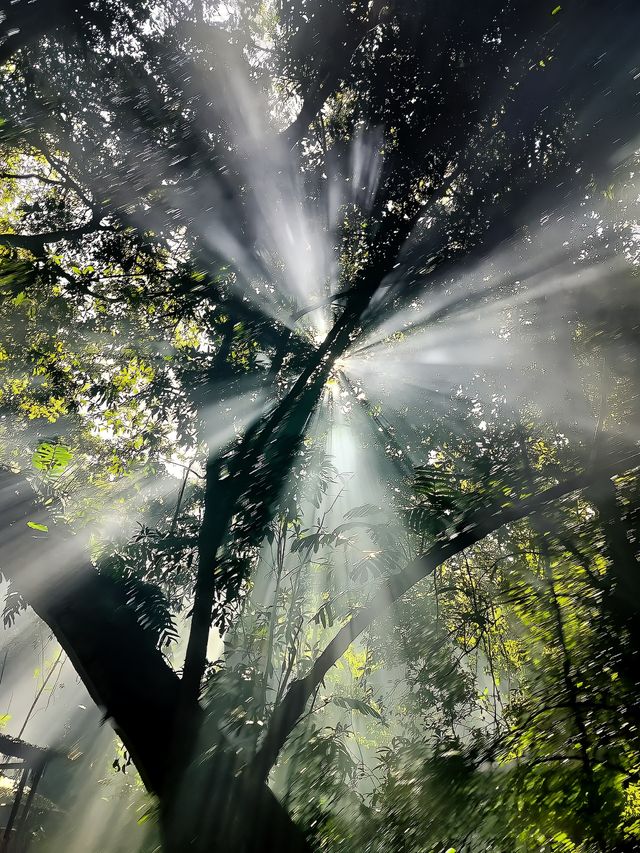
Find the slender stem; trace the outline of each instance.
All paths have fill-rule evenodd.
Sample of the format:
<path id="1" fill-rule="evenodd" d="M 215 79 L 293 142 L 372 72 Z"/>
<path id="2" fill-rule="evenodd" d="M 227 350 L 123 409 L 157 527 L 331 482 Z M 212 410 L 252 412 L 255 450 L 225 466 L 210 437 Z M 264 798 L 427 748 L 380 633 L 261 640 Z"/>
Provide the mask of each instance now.
<path id="1" fill-rule="evenodd" d="M 56 659 L 52 665 L 47 675 L 44 679 L 27 713 L 26 717 L 17 737 L 21 738 L 24 731 L 36 707 L 38 702 L 62 657 L 63 653 L 63 649 L 61 647 Z"/>
<path id="2" fill-rule="evenodd" d="M 170 529 L 171 535 L 175 530 L 177 523 L 181 506 L 187 483 L 192 467 L 195 462 L 195 457 L 185 469 L 184 474 L 179 492 L 173 517 Z"/>

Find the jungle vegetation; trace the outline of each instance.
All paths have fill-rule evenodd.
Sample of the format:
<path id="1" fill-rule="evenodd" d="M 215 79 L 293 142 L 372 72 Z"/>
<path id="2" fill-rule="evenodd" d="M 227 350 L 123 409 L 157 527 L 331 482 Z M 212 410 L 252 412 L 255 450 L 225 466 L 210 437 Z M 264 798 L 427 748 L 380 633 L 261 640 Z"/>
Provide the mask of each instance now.
<path id="1" fill-rule="evenodd" d="M 150 796 L 144 839 L 133 831 L 122 850 L 433 852 L 530 851 L 619 853 L 640 849 L 639 292 L 640 8 L 635 0 L 441 2 L 398 0 L 4 0 L 0 4 L 0 568 L 5 584 L 4 625 L 15 628 L 31 609 L 61 647 L 120 740 L 113 773 L 137 774 Z"/>

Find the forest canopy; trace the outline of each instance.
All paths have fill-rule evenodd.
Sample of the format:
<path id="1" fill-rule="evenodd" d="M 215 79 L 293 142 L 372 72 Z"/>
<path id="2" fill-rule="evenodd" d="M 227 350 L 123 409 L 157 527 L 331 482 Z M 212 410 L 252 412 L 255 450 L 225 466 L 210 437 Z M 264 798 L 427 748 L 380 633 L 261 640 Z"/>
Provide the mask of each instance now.
<path id="1" fill-rule="evenodd" d="M 4 624 L 0 662 L 0 726 L 8 744 L 31 740 L 52 750 L 47 768 L 21 775 L 0 761 L 0 780 L 18 806 L 0 805 L 0 849 L 41 851 L 354 851 L 358 853 L 622 853 L 640 849 L 640 477 L 640 290 L 640 8 L 636 0 L 434 2 L 402 0 L 0 0 L 0 575 Z"/>

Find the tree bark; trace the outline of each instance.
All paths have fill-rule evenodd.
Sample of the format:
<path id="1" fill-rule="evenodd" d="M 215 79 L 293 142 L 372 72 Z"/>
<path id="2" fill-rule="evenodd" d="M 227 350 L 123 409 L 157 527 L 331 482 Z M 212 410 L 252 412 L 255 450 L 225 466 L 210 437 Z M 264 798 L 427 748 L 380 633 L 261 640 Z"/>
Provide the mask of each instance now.
<path id="1" fill-rule="evenodd" d="M 116 730 L 135 763 L 147 787 L 161 797 L 166 785 L 165 749 L 168 743 L 182 736 L 172 726 L 179 691 L 179 680 L 126 605 L 123 594 L 109 578 L 100 575 L 85 557 L 79 541 L 64 525 L 55 523 L 43 509 L 33 489 L 21 475 L 3 469 L 0 473 L 0 569 L 53 632 L 78 672 L 94 701 L 113 722 Z M 194 722 L 200 717 L 199 707 L 194 704 L 192 714 Z M 43 525 L 47 531 L 32 528 L 29 524 Z"/>
<path id="2" fill-rule="evenodd" d="M 186 765 L 194 739 L 201 735 L 197 758 L 212 744 L 202 743 L 204 713 L 196 701 L 185 706 L 179 679 L 129 609 L 117 584 L 99 573 L 84 554 L 82 544 L 62 522 L 55 523 L 42 506 L 36 492 L 21 475 L 0 468 L 0 571 L 50 628 L 69 657 L 96 704 L 110 718 L 148 789 L 159 796 L 164 814 L 170 815 L 175 828 L 165 834 L 180 838 L 179 845 L 173 844 L 168 849 L 201 851 L 233 850 L 239 853 L 287 848 L 292 851 L 308 851 L 306 840 L 268 788 L 261 786 L 250 821 L 246 819 L 244 783 L 235 779 L 235 769 L 221 741 L 205 761 L 195 760 L 186 770 L 176 791 L 174 775 L 177 771 L 169 756 L 182 756 Z M 172 804 L 197 803 L 197 809 L 171 808 Z"/>

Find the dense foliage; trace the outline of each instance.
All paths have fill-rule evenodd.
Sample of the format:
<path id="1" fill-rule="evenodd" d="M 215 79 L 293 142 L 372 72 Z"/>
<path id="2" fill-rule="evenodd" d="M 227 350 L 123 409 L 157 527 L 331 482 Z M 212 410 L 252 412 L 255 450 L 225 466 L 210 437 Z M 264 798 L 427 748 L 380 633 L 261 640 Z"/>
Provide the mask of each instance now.
<path id="1" fill-rule="evenodd" d="M 46 622 L 123 741 L 113 772 L 135 766 L 157 802 L 165 850 L 490 851 L 626 851 L 640 848 L 640 673 L 638 269 L 639 9 L 636 2 L 547 4 L 500 0 L 449 3 L 310 0 L 280 2 L 22 0 L 1 5 L 0 79 L 0 460 L 3 470 L 0 569 L 6 580 L 5 626 L 18 626 L 29 605 Z"/>

